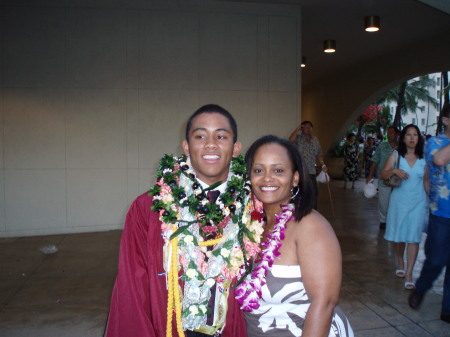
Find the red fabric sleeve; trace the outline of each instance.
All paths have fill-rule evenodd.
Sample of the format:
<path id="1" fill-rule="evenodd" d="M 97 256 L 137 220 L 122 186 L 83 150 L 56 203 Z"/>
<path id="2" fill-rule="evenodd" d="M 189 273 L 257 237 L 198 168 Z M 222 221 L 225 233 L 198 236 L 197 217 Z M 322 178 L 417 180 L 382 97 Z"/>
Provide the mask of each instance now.
<path id="1" fill-rule="evenodd" d="M 112 295 L 109 315 L 105 337 L 165 337 L 166 333 L 167 309 L 167 295 L 165 275 L 157 275 L 164 273 L 163 264 L 163 247 L 164 243 L 161 237 L 159 215 L 151 210 L 152 200 L 145 192 L 133 202 L 127 214 L 120 247 L 118 273 Z M 246 337 L 244 316 L 233 296 L 235 292 L 231 291 L 228 303 L 228 308 L 226 326 L 222 337 Z M 178 337 L 174 321 L 172 331 L 172 337 Z"/>
<path id="2" fill-rule="evenodd" d="M 243 312 L 240 308 L 239 304 L 235 298 L 234 290 L 230 288 L 230 293 L 228 299 L 228 309 L 226 319 L 226 323 L 225 328 L 223 332 L 222 337 L 245 337 L 247 336 L 245 320 Z"/>
<path id="3" fill-rule="evenodd" d="M 108 322 L 105 337 L 165 337 L 166 321 L 167 293 L 164 275 L 157 275 L 164 272 L 162 262 L 162 253 L 163 241 L 160 235 L 160 224 L 157 213 L 151 211 L 152 199 L 145 192 L 133 202 L 127 214 L 120 247 L 118 273 L 112 295 Z"/>

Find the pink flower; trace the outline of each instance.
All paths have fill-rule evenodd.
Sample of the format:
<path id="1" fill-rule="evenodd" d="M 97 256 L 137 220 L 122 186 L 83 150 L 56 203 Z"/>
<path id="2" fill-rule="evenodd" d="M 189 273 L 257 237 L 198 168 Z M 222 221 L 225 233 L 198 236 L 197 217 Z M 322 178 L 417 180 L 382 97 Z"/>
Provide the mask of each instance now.
<path id="1" fill-rule="evenodd" d="M 172 190 L 171 190 L 170 186 L 163 184 L 161 185 L 161 189 L 160 193 L 161 195 L 172 194 Z"/>
<path id="2" fill-rule="evenodd" d="M 223 265 L 221 272 L 224 277 L 228 279 L 232 279 L 237 276 L 237 274 L 233 269 L 229 269 L 226 265 Z"/>
<path id="3" fill-rule="evenodd" d="M 189 259 L 187 255 L 188 254 L 183 254 L 181 255 L 180 255 L 179 259 L 180 263 L 186 271 L 188 268 L 189 263 Z"/>
<path id="4" fill-rule="evenodd" d="M 199 270 L 202 275 L 205 275 L 207 270 L 208 264 L 203 261 L 198 267 Z"/>
<path id="5" fill-rule="evenodd" d="M 161 225 L 161 232 L 163 232 L 163 233 L 167 231 L 168 230 L 170 230 L 172 225 L 171 224 L 167 224 L 163 222 Z M 160 214 L 161 216 L 161 213 Z"/>
<path id="6" fill-rule="evenodd" d="M 196 260 L 196 264 L 199 266 L 204 262 L 205 258 L 205 256 L 203 252 L 202 252 L 200 247 L 196 247 L 194 251 L 195 252 Z"/>
<path id="7" fill-rule="evenodd" d="M 209 233 L 218 232 L 218 228 L 215 226 L 204 226 L 201 228 L 204 233 Z"/>
<path id="8" fill-rule="evenodd" d="M 244 241 L 245 249 L 247 252 L 249 257 L 255 257 L 261 250 L 258 244 L 252 242 L 246 238 L 244 238 Z"/>
<path id="9" fill-rule="evenodd" d="M 228 216 L 224 218 L 218 225 L 220 228 L 224 229 L 227 225 L 229 221 L 229 216 Z"/>
<path id="10" fill-rule="evenodd" d="M 253 202 L 250 209 L 252 212 L 255 211 L 259 212 L 263 210 L 263 203 L 253 195 Z"/>

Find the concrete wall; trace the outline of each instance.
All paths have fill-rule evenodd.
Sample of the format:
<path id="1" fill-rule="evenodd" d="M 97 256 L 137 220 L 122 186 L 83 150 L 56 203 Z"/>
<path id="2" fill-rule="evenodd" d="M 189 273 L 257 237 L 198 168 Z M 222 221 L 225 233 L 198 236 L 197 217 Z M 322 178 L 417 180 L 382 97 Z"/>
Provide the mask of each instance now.
<path id="1" fill-rule="evenodd" d="M 314 121 L 314 134 L 319 137 L 324 154 L 344 137 L 349 127 L 366 108 L 383 93 L 395 85 L 412 78 L 425 74 L 450 70 L 450 55 L 449 32 L 444 32 L 440 35 L 429 37 L 425 40 L 410 46 L 354 66 L 350 69 L 343 69 L 338 73 L 331 74 L 326 78 L 321 79 L 302 89 L 302 119 Z"/>
<path id="2" fill-rule="evenodd" d="M 132 200 L 152 185 L 157 162 L 163 153 L 181 153 L 181 144 L 186 119 L 200 106 L 207 103 L 218 103 L 234 114 L 238 122 L 240 139 L 246 147 L 261 134 L 272 133 L 286 137 L 298 121 L 300 108 L 300 74 L 297 66 L 301 57 L 300 18 L 301 14 L 299 6 L 275 5 L 259 6 L 211 1 L 56 1 L 3 1 L 0 10 L 0 231 L 2 237 L 104 230 L 122 228 L 125 213 Z"/>

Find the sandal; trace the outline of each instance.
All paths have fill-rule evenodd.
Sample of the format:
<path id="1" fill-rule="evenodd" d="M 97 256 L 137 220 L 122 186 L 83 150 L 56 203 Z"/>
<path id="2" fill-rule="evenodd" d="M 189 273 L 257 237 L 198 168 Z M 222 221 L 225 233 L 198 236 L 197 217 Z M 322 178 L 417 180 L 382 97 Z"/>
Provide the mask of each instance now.
<path id="1" fill-rule="evenodd" d="M 395 272 L 395 275 L 400 278 L 404 278 L 405 276 L 405 270 L 401 269 L 397 269 Z"/>
<path id="2" fill-rule="evenodd" d="M 414 282 L 405 282 L 405 285 L 404 286 L 406 290 L 413 290 L 415 289 L 415 285 Z"/>

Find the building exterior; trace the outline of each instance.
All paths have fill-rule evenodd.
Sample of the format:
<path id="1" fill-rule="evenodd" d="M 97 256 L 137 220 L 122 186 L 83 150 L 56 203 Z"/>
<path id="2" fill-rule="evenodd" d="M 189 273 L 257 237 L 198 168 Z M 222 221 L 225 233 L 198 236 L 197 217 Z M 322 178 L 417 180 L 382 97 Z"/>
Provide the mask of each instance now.
<path id="1" fill-rule="evenodd" d="M 428 87 L 429 96 L 435 98 L 439 105 L 436 107 L 429 102 L 419 100 L 417 111 L 410 111 L 405 115 L 402 116 L 402 125 L 413 124 L 417 125 L 423 134 L 435 135 L 438 121 L 439 113 L 443 104 L 443 97 L 441 94 L 443 87 L 442 73 L 433 73 L 428 75 L 435 83 L 435 87 Z M 396 108 L 396 104 L 395 102 L 389 103 L 392 120 L 394 119 Z M 417 77 L 407 81 L 410 82 L 416 81 L 420 78 Z"/>

